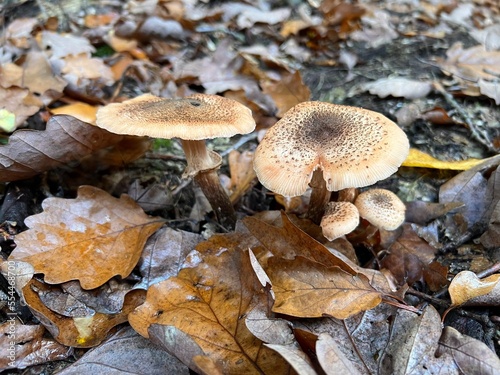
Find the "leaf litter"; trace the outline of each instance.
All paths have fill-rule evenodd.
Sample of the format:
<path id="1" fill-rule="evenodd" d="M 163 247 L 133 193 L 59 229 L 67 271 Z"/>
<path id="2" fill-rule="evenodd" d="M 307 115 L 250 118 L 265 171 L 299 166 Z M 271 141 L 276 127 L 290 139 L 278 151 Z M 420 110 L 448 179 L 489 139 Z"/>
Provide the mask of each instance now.
<path id="1" fill-rule="evenodd" d="M 99 14 L 89 14 L 69 32 L 61 32 L 68 20 L 82 17 L 69 8 L 42 7 L 40 18 L 9 19 L 3 37 L 6 42 L 0 52 L 0 92 L 7 115 L 0 122 L 0 128 L 13 132 L 0 147 L 1 175 L 13 193 L 4 203 L 17 208 L 23 194 L 14 181 L 43 176 L 37 183 L 47 198 L 20 218 L 30 228 L 21 233 L 23 224 L 6 220 L 0 227 L 3 262 L 1 271 L 30 309 L 22 316 L 11 303 L 2 304 L 2 310 L 30 323 L 16 326 L 18 336 L 26 329 L 33 333 L 18 346 L 16 362 L 2 364 L 2 369 L 13 369 L 81 355 L 71 348 L 92 348 L 62 373 L 102 372 L 111 367 L 143 374 L 141 363 L 150 362 L 152 373 L 174 368 L 177 373 L 300 373 L 451 373 L 481 371 L 492 374 L 499 369 L 494 311 L 480 319 L 467 305 L 494 308 L 498 303 L 499 186 L 498 165 L 499 135 L 494 125 L 499 118 L 494 105 L 498 103 L 498 46 L 494 43 L 499 11 L 493 2 L 446 4 L 347 4 L 326 0 L 319 4 L 312 1 L 296 7 L 267 4 L 131 1 L 121 7 L 95 8 Z M 321 234 L 320 228 L 300 217 L 307 210 L 307 196 L 294 203 L 264 190 L 255 179 L 251 163 L 257 132 L 235 146 L 229 140 L 213 140 L 209 145 L 232 156 L 222 174 L 242 219 L 233 233 L 219 234 L 208 207 L 187 219 L 194 200 L 188 182 L 181 182 L 177 142 L 154 149 L 168 152 L 155 159 L 147 153 L 152 141 L 112 135 L 92 126 L 98 106 L 148 92 L 165 97 L 185 96 L 198 91 L 231 97 L 252 108 L 261 134 L 295 104 L 312 99 L 371 107 L 376 94 L 386 113 L 394 116 L 394 108 L 415 108 L 400 124 L 413 141 L 410 156 L 396 176 L 383 183 L 409 198 L 418 182 L 427 182 L 430 175 L 437 181 L 421 200 L 408 199 L 406 223 L 397 232 L 380 231 L 364 222 L 348 237 L 330 243 Z M 391 49 L 413 44 L 420 38 L 446 38 L 447 45 L 434 48 L 426 63 L 440 68 L 429 73 L 391 66 Z M 455 331 L 453 317 L 453 310 L 482 325 L 482 341 L 472 338 L 474 331 Z M 453 154 L 439 143 L 441 134 L 454 137 L 449 149 L 458 150 L 460 143 L 476 142 L 482 150 Z M 461 44 L 452 42 L 457 25 L 471 35 Z M 28 262 L 35 270 L 17 264 L 12 278 L 14 259 Z M 428 130 L 434 135 L 430 143 L 421 140 Z M 1 221 L 12 207 L 1 206 Z M 128 327 L 114 328 L 128 321 L 139 336 Z M 136 162 L 138 174 L 127 175 Z M 2 352 L 10 345 L 5 339 L 0 346 Z M 479 103 L 473 109 L 463 98 Z M 281 206 L 290 212 L 270 211 Z"/>

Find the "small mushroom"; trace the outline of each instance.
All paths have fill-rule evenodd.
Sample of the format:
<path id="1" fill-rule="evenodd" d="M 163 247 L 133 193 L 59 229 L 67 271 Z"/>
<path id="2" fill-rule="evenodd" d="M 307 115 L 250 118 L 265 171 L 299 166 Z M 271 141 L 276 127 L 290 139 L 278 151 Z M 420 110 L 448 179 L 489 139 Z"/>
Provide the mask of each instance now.
<path id="1" fill-rule="evenodd" d="M 407 136 L 395 123 L 378 113 L 360 108 L 314 101 L 300 103 L 291 109 L 273 126 L 268 131 L 255 151 L 254 166 L 259 181 L 268 189 L 284 196 L 295 196 L 302 195 L 310 183 L 312 192 L 307 216 L 318 223 L 323 215 L 325 205 L 330 200 L 330 192 L 348 188 L 368 186 L 393 174 L 409 154 L 409 142 Z"/>
<path id="2" fill-rule="evenodd" d="M 401 201 L 397 195 L 390 191 L 385 189 L 370 189 L 359 194 L 354 203 L 358 210 L 361 217 L 365 219 L 378 228 L 390 231 L 397 229 L 404 221 L 406 208 L 405 204 Z"/>
<path id="3" fill-rule="evenodd" d="M 331 241 L 352 232 L 359 224 L 359 212 L 355 205 L 349 202 L 329 202 L 326 206 L 324 215 L 320 224 L 324 237 Z"/>
<path id="4" fill-rule="evenodd" d="M 149 94 L 145 94 L 138 97 L 119 103 L 110 104 L 98 110 L 96 125 L 113 133 L 162 138 L 180 138 L 187 162 L 187 166 L 184 175 L 193 178 L 198 184 L 210 203 L 219 222 L 228 229 L 233 229 L 236 222 L 236 213 L 229 199 L 218 178 L 217 171 L 221 164 L 222 158 L 217 153 L 207 149 L 205 140 L 220 137 L 230 137 L 236 134 L 244 134 L 253 131 L 256 125 L 250 109 L 236 101 L 215 95 L 196 94 L 180 99 L 165 99 Z"/>

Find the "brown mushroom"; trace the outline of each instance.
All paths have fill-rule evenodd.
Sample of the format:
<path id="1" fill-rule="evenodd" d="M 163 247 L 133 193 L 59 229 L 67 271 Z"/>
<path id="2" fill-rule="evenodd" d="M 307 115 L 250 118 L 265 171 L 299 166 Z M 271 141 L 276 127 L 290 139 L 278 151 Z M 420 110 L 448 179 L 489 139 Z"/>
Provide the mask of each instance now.
<path id="1" fill-rule="evenodd" d="M 218 137 L 230 137 L 236 134 L 244 134 L 253 131 L 256 126 L 250 109 L 236 101 L 215 95 L 196 94 L 180 99 L 165 99 L 149 94 L 145 94 L 135 98 L 119 103 L 114 103 L 99 109 L 97 113 L 97 125 L 113 133 L 153 137 L 158 138 L 180 138 L 186 156 L 187 166 L 184 174 L 195 179 L 210 203 L 219 222 L 228 229 L 234 228 L 236 221 L 236 214 L 227 194 L 221 185 L 216 171 L 220 166 L 222 158 L 218 154 L 207 149 L 204 139 L 210 139 Z"/>
<path id="2" fill-rule="evenodd" d="M 259 181 L 269 190 L 285 196 L 297 196 L 303 194 L 311 182 L 312 191 L 308 215 L 314 222 L 319 222 L 323 214 L 325 205 L 329 200 L 331 191 L 337 191 L 348 188 L 368 186 L 393 174 L 409 154 L 409 144 L 407 136 L 395 123 L 378 113 L 360 108 L 321 102 L 303 102 L 290 109 L 277 123 L 268 130 L 255 152 L 254 167 Z"/>
<path id="3" fill-rule="evenodd" d="M 365 219 L 378 228 L 390 231 L 397 229 L 404 221 L 406 208 L 405 204 L 401 201 L 397 195 L 390 191 L 385 189 L 370 189 L 359 194 L 354 204 L 358 209 L 360 216 Z"/>
<path id="4" fill-rule="evenodd" d="M 326 206 L 324 215 L 321 220 L 320 226 L 321 226 L 323 235 L 329 240 L 332 241 L 353 231 L 359 225 L 359 212 L 355 205 L 349 202 L 329 202 Z"/>

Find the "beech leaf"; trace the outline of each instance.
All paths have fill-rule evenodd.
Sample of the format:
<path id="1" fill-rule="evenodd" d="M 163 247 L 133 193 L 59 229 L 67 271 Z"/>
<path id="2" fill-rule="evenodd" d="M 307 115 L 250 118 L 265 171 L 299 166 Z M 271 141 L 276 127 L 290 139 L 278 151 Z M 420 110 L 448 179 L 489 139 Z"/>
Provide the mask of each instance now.
<path id="1" fill-rule="evenodd" d="M 381 294 L 370 285 L 367 277 L 361 274 L 353 275 L 335 266 L 329 267 L 303 257 L 297 257 L 293 260 L 271 257 L 265 269 L 272 283 L 272 287 L 276 297 L 273 312 L 299 317 L 313 318 L 328 315 L 340 319 L 345 319 L 362 311 L 374 308 L 382 301 Z"/>
<path id="2" fill-rule="evenodd" d="M 117 143 L 123 137 L 113 134 L 67 115 L 58 115 L 50 118 L 47 123 L 46 130 L 41 131 L 33 130 L 18 130 L 11 135 L 7 145 L 0 146 L 0 182 L 4 182 L 25 179 L 59 166 L 64 165 L 73 160 L 79 160 L 97 150 Z"/>
<path id="3" fill-rule="evenodd" d="M 153 325 L 173 326 L 187 335 L 200 347 L 204 354 L 223 367 L 223 373 L 246 374 L 287 374 L 290 368 L 279 355 L 264 346 L 262 342 L 251 333 L 246 326 L 244 316 L 258 304 L 260 299 L 266 300 L 267 296 L 261 289 L 260 285 L 251 268 L 248 253 L 239 247 L 245 236 L 239 233 L 226 235 L 214 235 L 207 241 L 200 243 L 194 252 L 188 256 L 187 263 L 192 268 L 183 268 L 177 276 L 153 285 L 148 289 L 146 302 L 129 315 L 129 322 L 135 330 L 145 337 L 149 337 L 148 329 Z M 173 354 L 177 356 L 177 350 L 183 351 L 183 347 L 193 347 L 190 343 L 182 343 L 182 335 L 175 334 L 176 345 L 172 345 Z"/>
<path id="4" fill-rule="evenodd" d="M 29 217 L 24 221 L 30 229 L 16 236 L 17 248 L 10 254 L 10 259 L 25 261 L 33 265 L 36 273 L 44 273 L 46 283 L 58 284 L 71 280 L 79 280 L 83 289 L 97 288 L 116 275 L 127 277 L 137 264 L 147 238 L 163 224 L 163 219 L 147 216 L 131 198 L 125 195 L 118 199 L 99 189 L 89 186 L 81 186 L 78 191 L 77 199 L 47 198 L 42 205 L 44 212 Z"/>

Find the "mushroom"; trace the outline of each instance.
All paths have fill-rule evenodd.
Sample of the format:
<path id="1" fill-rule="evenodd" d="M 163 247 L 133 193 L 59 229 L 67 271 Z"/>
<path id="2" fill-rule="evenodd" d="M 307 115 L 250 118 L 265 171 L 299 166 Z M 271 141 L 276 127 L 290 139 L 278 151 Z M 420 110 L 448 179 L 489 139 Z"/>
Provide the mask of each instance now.
<path id="1" fill-rule="evenodd" d="M 357 208 L 361 217 L 365 219 L 378 228 L 390 231 L 397 229 L 404 221 L 406 208 L 405 204 L 399 199 L 397 195 L 390 191 L 385 189 L 371 189 L 359 194 L 354 203 Z"/>
<path id="2" fill-rule="evenodd" d="M 303 195 L 309 184 L 313 187 L 307 216 L 317 223 L 321 220 L 325 206 L 330 198 L 330 192 L 348 188 L 368 186 L 393 174 L 409 154 L 409 142 L 405 133 L 394 123 L 379 113 L 355 107 L 313 101 L 300 103 L 291 109 L 273 126 L 269 129 L 256 150 L 254 160 L 254 168 L 260 182 L 268 189 L 284 196 L 294 196 Z"/>
<path id="3" fill-rule="evenodd" d="M 321 220 L 320 226 L 321 226 L 324 237 L 331 241 L 353 231 L 359 224 L 359 211 L 353 203 L 342 201 L 344 202 L 329 202 L 326 206 L 324 215 Z"/>
<path id="4" fill-rule="evenodd" d="M 166 99 L 149 94 L 145 94 L 138 97 L 119 103 L 114 103 L 98 109 L 96 125 L 113 133 L 162 138 L 180 138 L 187 162 L 187 166 L 184 173 L 184 177 L 193 177 L 210 203 L 220 224 L 229 229 L 233 229 L 236 222 L 236 214 L 227 194 L 221 184 L 216 171 L 221 165 L 222 158 L 217 153 L 207 149 L 204 139 L 210 139 L 218 137 L 230 137 L 236 134 L 244 134 L 253 131 L 256 125 L 250 109 L 236 101 L 215 95 L 196 94 L 180 99 Z"/>

